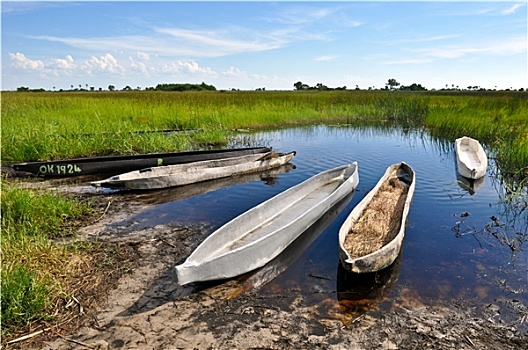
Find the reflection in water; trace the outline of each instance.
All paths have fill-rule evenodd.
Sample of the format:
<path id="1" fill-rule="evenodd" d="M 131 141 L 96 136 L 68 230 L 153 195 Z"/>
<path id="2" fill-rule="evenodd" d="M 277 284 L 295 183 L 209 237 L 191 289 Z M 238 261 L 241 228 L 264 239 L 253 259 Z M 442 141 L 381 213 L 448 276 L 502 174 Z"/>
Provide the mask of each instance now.
<path id="1" fill-rule="evenodd" d="M 460 187 L 471 195 L 474 195 L 477 190 L 485 184 L 485 176 L 477 179 L 469 179 L 465 177 L 464 177 L 457 172 L 457 182 Z"/>
<path id="2" fill-rule="evenodd" d="M 377 272 L 361 274 L 346 271 L 340 263 L 338 264 L 337 279 L 337 297 L 341 311 L 344 315 L 344 320 L 347 321 L 353 320 L 376 307 L 388 296 L 394 287 L 400 273 L 403 251 L 401 251 L 398 257 L 393 264 L 386 268 Z"/>
<path id="3" fill-rule="evenodd" d="M 291 170 L 295 169 L 295 165 L 289 163 L 279 167 L 257 173 L 245 174 L 238 176 L 206 181 L 194 184 L 184 186 L 174 187 L 157 190 L 138 192 L 134 199 L 150 205 L 166 203 L 193 197 L 215 191 L 221 188 L 236 185 L 243 184 L 255 181 L 263 181 L 269 185 L 273 185 L 279 175 L 287 173 Z"/>
<path id="4" fill-rule="evenodd" d="M 339 215 L 352 199 L 354 190 L 328 211 L 318 220 L 304 232 L 278 256 L 267 264 L 254 272 L 247 274 L 239 279 L 240 287 L 231 295 L 234 297 L 245 291 L 259 288 L 272 280 L 284 271 L 299 258 L 302 254 Z"/>

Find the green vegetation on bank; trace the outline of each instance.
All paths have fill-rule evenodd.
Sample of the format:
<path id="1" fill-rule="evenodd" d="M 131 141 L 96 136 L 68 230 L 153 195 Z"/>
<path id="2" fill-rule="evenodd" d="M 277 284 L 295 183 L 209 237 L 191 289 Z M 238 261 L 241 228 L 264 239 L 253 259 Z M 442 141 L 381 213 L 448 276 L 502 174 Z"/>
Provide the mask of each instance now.
<path id="1" fill-rule="evenodd" d="M 53 244 L 50 240 L 74 233 L 67 229 L 65 224 L 90 212 L 90 205 L 52 192 L 23 189 L 2 179 L 1 186 L 2 199 L 1 204 L 1 242 L 2 258 L 1 281 L 1 312 L 2 338 L 19 328 L 27 327 L 34 321 L 51 319 L 59 300 L 68 298 L 60 280 L 68 277 L 68 262 L 73 254 L 77 254 L 74 246 Z"/>

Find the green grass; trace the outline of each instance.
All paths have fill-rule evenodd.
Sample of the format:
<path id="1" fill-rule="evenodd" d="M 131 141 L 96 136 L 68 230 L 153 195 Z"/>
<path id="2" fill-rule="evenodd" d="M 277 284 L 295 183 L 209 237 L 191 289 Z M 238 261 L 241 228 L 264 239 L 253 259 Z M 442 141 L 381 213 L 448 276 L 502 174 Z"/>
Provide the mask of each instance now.
<path id="1" fill-rule="evenodd" d="M 49 319 L 56 301 L 64 294 L 59 277 L 66 272 L 61 270 L 74 252 L 73 247 L 53 244 L 51 239 L 71 234 L 70 230 L 65 229 L 66 224 L 90 212 L 90 206 L 53 192 L 23 189 L 14 184 L 2 181 L 1 188 L 2 197 L 1 206 L 1 242 L 2 258 L 1 281 L 1 311 L 2 339 L 18 328 L 29 326 L 33 321 Z"/>
<path id="2" fill-rule="evenodd" d="M 237 129 L 254 128 L 271 128 L 320 123 L 373 123 L 426 128 L 435 135 L 443 138 L 454 139 L 454 135 L 465 135 L 477 138 L 493 148 L 503 171 L 514 174 L 528 164 L 528 92 L 440 92 L 362 91 L 352 91 L 212 92 L 133 92 L 36 93 L 21 93 L 7 92 L 2 94 L 2 161 L 30 161 L 101 155 L 172 151 L 226 146 L 230 137 Z M 167 130 L 198 129 L 203 130 L 192 134 L 182 133 L 135 133 L 139 131 Z"/>

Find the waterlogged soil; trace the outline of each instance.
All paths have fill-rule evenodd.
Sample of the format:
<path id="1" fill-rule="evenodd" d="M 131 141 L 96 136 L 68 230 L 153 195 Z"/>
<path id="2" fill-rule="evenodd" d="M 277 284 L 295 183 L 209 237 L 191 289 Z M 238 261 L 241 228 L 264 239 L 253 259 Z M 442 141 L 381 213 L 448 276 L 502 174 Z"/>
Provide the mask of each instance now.
<path id="1" fill-rule="evenodd" d="M 513 295 L 485 308 L 478 312 L 465 301 L 450 304 L 426 305 L 420 302 L 411 289 L 404 289 L 389 301 L 382 298 L 375 303 L 365 300 L 357 303 L 351 308 L 362 312 L 344 312 L 348 306 L 338 301 L 335 295 L 314 306 L 298 289 L 278 289 L 273 293 L 261 293 L 258 287 L 249 283 L 248 275 L 226 281 L 177 287 L 173 282 L 170 271 L 175 264 L 182 262 L 207 235 L 206 228 L 199 226 L 160 225 L 128 232 L 125 236 L 112 229 L 112 224 L 128 220 L 144 206 L 133 197 L 93 194 L 98 204 L 99 215 L 96 221 L 80 229 L 75 239 L 97 241 L 122 253 L 113 255 L 114 263 L 92 273 L 106 275 L 125 263 L 129 267 L 111 283 L 86 285 L 84 292 L 77 297 L 77 322 L 53 326 L 37 336 L 7 345 L 4 348 L 40 349 L 339 349 L 528 349 L 528 336 L 525 325 L 528 317 L 528 308 Z M 97 295 L 92 302 L 85 302 L 82 295 Z M 315 294 L 321 277 L 313 276 Z M 83 193 L 84 199 L 92 195 Z"/>

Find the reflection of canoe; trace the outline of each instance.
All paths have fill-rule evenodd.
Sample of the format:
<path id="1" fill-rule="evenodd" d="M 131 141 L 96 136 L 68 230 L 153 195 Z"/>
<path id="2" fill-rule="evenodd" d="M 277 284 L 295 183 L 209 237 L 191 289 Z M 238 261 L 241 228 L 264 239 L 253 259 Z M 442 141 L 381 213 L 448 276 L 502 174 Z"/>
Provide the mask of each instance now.
<path id="1" fill-rule="evenodd" d="M 273 168 L 278 167 L 287 163 L 295 156 L 295 151 L 285 154 L 274 152 L 270 152 L 262 154 L 254 154 L 228 158 L 181 164 L 148 168 L 134 171 L 114 176 L 107 179 L 93 182 L 91 184 L 96 187 L 101 187 L 121 189 L 137 189 L 141 190 L 165 188 L 186 185 L 216 179 L 267 170 Z"/>
<path id="2" fill-rule="evenodd" d="M 465 190 L 471 195 L 475 194 L 476 190 L 477 190 L 484 185 L 485 181 L 484 182 L 485 177 L 483 177 L 476 179 L 470 179 L 460 175 L 461 174 L 457 174 L 457 182 L 460 187 Z"/>
<path id="3" fill-rule="evenodd" d="M 158 191 L 147 191 L 135 192 L 134 200 L 139 201 L 144 204 L 151 205 L 159 204 L 181 200 L 205 194 L 223 188 L 235 185 L 243 184 L 251 182 L 263 181 L 268 185 L 273 185 L 277 177 L 288 172 L 296 166 L 289 163 L 279 167 L 256 173 L 239 175 L 240 176 L 217 179 L 178 187 L 168 188 Z"/>
<path id="4" fill-rule="evenodd" d="M 217 280 L 237 276 L 263 266 L 278 255 L 325 213 L 354 189 L 359 181 L 357 169 L 357 162 L 322 172 L 256 206 L 230 221 L 214 232 L 196 248 L 183 264 L 174 267 L 174 276 L 177 282 L 182 285 L 195 281 Z"/>
<path id="5" fill-rule="evenodd" d="M 352 317 L 356 317 L 366 312 L 372 307 L 377 305 L 387 297 L 394 287 L 399 277 L 403 252 L 401 252 L 393 263 L 389 266 L 379 271 L 359 274 L 351 272 L 345 270 L 342 264 L 338 264 L 337 279 L 337 298 L 342 311 Z"/>
<path id="6" fill-rule="evenodd" d="M 455 144 L 455 148 L 458 172 L 464 177 L 472 179 L 477 179 L 482 177 L 486 174 L 487 164 L 487 157 L 481 145 L 477 140 L 464 136 L 464 137 L 456 139 Z"/>
<path id="7" fill-rule="evenodd" d="M 242 278 L 241 284 L 239 292 L 252 289 L 259 288 L 272 280 L 283 272 L 301 256 L 310 246 L 329 226 L 339 215 L 349 203 L 353 197 L 353 191 L 344 198 L 329 210 L 311 226 L 305 231 L 291 244 L 281 253 L 275 258 L 263 267 L 257 270 L 249 276 Z"/>
<path id="8" fill-rule="evenodd" d="M 29 172 L 39 176 L 58 177 L 62 177 L 95 174 L 117 174 L 144 168 L 169 165 L 240 156 L 244 155 L 269 152 L 272 149 L 265 147 L 254 147 L 250 148 L 244 148 L 179 152 L 132 155 L 110 156 L 79 158 L 51 161 L 18 163 L 12 166 L 17 171 Z"/>
<path id="9" fill-rule="evenodd" d="M 405 232 L 406 222 L 415 187 L 415 175 L 413 169 L 405 163 L 401 162 L 390 166 L 376 185 L 352 211 L 341 227 L 339 233 L 339 249 L 341 262 L 346 270 L 358 273 L 366 273 L 380 270 L 392 264 L 400 252 Z"/>

